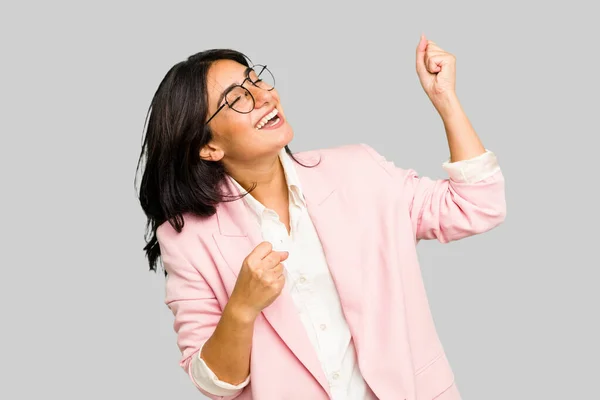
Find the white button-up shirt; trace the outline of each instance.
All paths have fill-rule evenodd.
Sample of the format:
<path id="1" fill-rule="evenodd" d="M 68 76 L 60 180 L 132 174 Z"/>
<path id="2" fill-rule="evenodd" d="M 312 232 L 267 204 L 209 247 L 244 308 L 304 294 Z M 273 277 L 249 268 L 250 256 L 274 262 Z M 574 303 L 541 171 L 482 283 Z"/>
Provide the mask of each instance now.
<path id="1" fill-rule="evenodd" d="M 283 148 L 279 155 L 284 171 L 289 193 L 290 235 L 275 211 L 267 208 L 248 193 L 244 198 L 245 203 L 259 226 L 264 240 L 270 242 L 275 250 L 288 251 L 290 256 L 283 263 L 286 274 L 286 286 L 283 290 L 289 290 L 296 306 L 300 317 L 328 380 L 333 400 L 367 400 L 376 399 L 363 378 L 359 369 L 354 346 L 349 328 L 346 322 L 336 288 L 332 279 L 319 238 L 308 213 L 301 186 L 292 160 Z M 454 180 L 466 182 L 476 181 L 489 175 L 497 165 L 494 154 L 489 151 L 473 159 L 452 163 L 446 162 L 442 165 Z M 249 383 L 250 376 L 242 383 L 235 385 L 220 381 L 200 357 L 201 350 L 192 361 L 192 375 L 198 385 L 210 393 L 222 396 L 234 395 Z M 229 177 L 242 193 L 246 192 L 236 181 Z"/>

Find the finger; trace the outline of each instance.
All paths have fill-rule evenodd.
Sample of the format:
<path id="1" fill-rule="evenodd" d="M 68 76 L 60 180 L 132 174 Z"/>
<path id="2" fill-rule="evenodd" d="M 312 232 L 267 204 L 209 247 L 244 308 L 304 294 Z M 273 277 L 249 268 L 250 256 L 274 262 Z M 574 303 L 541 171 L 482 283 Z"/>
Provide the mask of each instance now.
<path id="1" fill-rule="evenodd" d="M 280 254 L 280 261 L 285 261 L 289 256 L 289 252 L 287 251 L 281 251 L 279 252 Z"/>
<path id="2" fill-rule="evenodd" d="M 426 52 L 426 59 L 427 57 L 440 56 L 448 55 L 450 54 L 442 50 L 429 50 L 429 48 Z"/>
<path id="3" fill-rule="evenodd" d="M 437 43 L 432 40 L 428 40 L 427 43 L 427 49 L 438 49 L 441 47 L 437 45 Z"/>
<path id="4" fill-rule="evenodd" d="M 273 270 L 271 270 L 275 277 L 278 277 L 283 274 L 284 270 L 284 268 L 283 264 L 280 263 L 271 269 Z"/>
<path id="5" fill-rule="evenodd" d="M 248 259 L 254 261 L 259 261 L 266 257 L 267 256 L 272 252 L 272 245 L 269 241 L 264 241 L 254 248 L 250 254 L 249 253 Z"/>
<path id="6" fill-rule="evenodd" d="M 277 284 L 278 292 L 281 292 L 283 289 L 285 285 L 286 280 L 285 275 L 282 274 L 282 275 L 277 278 L 276 277 L 275 283 Z"/>
<path id="7" fill-rule="evenodd" d="M 287 258 L 287 254 L 282 254 L 285 253 L 290 253 L 286 252 L 272 252 L 265 260 L 269 259 L 267 263 L 265 263 L 265 269 L 272 269 L 274 268 Z"/>
<path id="8" fill-rule="evenodd" d="M 427 61 L 427 68 L 429 72 L 434 73 L 441 71 L 443 65 L 447 63 L 447 59 L 443 56 L 432 56 L 434 57 L 429 57 Z"/>
<path id="9" fill-rule="evenodd" d="M 433 57 L 441 57 L 449 55 L 450 54 L 440 49 L 431 49 L 428 47 L 425 52 L 425 64 L 427 65 L 429 59 Z"/>
<path id="10" fill-rule="evenodd" d="M 277 252 L 271 252 L 270 254 L 265 257 L 262 261 L 262 268 L 266 270 L 271 269 L 281 262 L 281 255 Z"/>
<path id="11" fill-rule="evenodd" d="M 419 43 L 416 50 L 416 64 L 417 72 L 421 73 L 426 71 L 425 57 L 426 53 L 425 51 L 427 46 L 427 42 L 425 36 L 426 35 L 421 35 Z"/>

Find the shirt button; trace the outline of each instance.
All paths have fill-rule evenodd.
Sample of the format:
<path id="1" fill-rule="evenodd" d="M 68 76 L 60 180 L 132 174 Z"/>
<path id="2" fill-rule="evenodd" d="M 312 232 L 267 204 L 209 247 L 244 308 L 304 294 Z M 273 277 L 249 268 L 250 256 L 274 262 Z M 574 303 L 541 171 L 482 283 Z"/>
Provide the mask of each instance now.
<path id="1" fill-rule="evenodd" d="M 334 380 L 338 380 L 340 377 L 339 372 L 338 374 L 337 372 L 333 374 L 332 377 Z"/>
<path id="2" fill-rule="evenodd" d="M 300 283 L 304 283 L 306 282 L 306 278 L 303 276 L 301 276 L 299 280 Z"/>
<path id="3" fill-rule="evenodd" d="M 321 330 L 324 331 L 328 328 L 327 327 L 326 324 L 321 324 L 320 327 Z"/>

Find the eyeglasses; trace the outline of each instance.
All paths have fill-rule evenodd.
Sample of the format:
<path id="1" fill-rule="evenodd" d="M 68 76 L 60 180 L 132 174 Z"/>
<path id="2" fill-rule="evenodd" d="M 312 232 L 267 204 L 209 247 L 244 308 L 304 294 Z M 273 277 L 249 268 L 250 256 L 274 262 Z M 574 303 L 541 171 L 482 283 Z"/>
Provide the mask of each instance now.
<path id="1" fill-rule="evenodd" d="M 224 100 L 225 101 L 206 122 L 207 125 L 226 105 L 235 111 L 244 114 L 249 113 L 255 108 L 255 100 L 252 94 L 243 86 L 247 80 L 254 86 L 263 90 L 270 91 L 274 89 L 275 81 L 272 73 L 267 69 L 266 65 L 255 65 L 252 67 L 248 67 L 245 72 L 246 77 L 242 83 L 232 85 L 226 89 L 219 99 L 219 103 Z"/>

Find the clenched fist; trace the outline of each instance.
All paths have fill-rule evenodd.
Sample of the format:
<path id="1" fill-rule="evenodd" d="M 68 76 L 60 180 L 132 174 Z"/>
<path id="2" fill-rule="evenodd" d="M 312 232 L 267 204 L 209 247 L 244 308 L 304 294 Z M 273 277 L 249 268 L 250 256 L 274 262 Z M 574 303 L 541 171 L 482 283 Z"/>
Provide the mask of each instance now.
<path id="1" fill-rule="evenodd" d="M 284 266 L 280 263 L 288 258 L 288 252 L 273 251 L 271 243 L 265 241 L 259 244 L 244 260 L 229 302 L 248 319 L 255 319 L 263 309 L 270 305 L 280 294 L 285 284 Z"/>
<path id="2" fill-rule="evenodd" d="M 421 38 L 416 50 L 416 69 L 421 85 L 434 106 L 437 108 L 449 97 L 455 95 L 456 69 L 456 60 L 454 55 L 445 51 L 432 41 L 426 39 L 424 35 Z"/>

